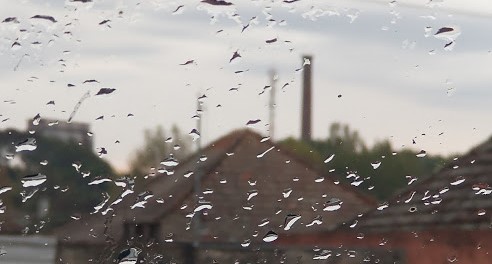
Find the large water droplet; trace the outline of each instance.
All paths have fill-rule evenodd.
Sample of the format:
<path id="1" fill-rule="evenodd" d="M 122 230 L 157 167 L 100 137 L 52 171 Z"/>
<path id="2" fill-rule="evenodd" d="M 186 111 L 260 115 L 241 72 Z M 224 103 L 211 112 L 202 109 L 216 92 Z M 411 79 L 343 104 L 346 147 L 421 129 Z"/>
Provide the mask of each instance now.
<path id="1" fill-rule="evenodd" d="M 288 189 L 284 189 L 282 193 L 284 198 L 288 198 L 292 192 L 292 188 L 286 188 Z"/>
<path id="2" fill-rule="evenodd" d="M 300 219 L 301 217 L 300 215 L 290 214 L 285 218 L 284 225 L 284 230 L 290 230 L 290 229 L 294 223 Z"/>
<path id="3" fill-rule="evenodd" d="M 455 186 L 460 184 L 464 182 L 465 180 L 466 179 L 462 176 L 458 176 L 454 181 L 449 184 Z"/>
<path id="4" fill-rule="evenodd" d="M 120 252 L 117 258 L 118 263 L 121 264 L 136 264 L 138 259 L 138 255 L 140 252 L 140 250 L 136 248 L 130 248 Z"/>
<path id="5" fill-rule="evenodd" d="M 426 156 L 426 151 L 425 150 L 421 150 L 417 155 L 416 153 L 416 157 L 417 157 L 421 158 Z"/>
<path id="6" fill-rule="evenodd" d="M 377 162 L 372 162 L 371 165 L 373 168 L 374 169 L 378 169 L 380 167 L 381 163 L 381 161 L 375 161 Z"/>
<path id="7" fill-rule="evenodd" d="M 336 198 L 331 198 L 324 206 L 323 212 L 324 211 L 335 211 L 340 209 L 343 202 L 340 199 Z"/>
<path id="8" fill-rule="evenodd" d="M 27 139 L 19 143 L 15 146 L 16 150 L 16 152 L 27 151 L 32 151 L 36 149 L 37 148 L 36 141 L 34 138 L 27 138 Z"/>
<path id="9" fill-rule="evenodd" d="M 263 241 L 268 243 L 271 242 L 275 241 L 278 237 L 278 234 L 274 233 L 276 232 L 270 231 L 263 237 Z"/>
<path id="10" fill-rule="evenodd" d="M 201 204 L 194 209 L 195 214 L 197 212 L 199 212 L 203 210 L 208 210 L 212 209 L 213 206 L 211 204 L 207 203 L 205 204 Z"/>
<path id="11" fill-rule="evenodd" d="M 161 162 L 159 163 L 161 164 L 168 167 L 174 167 L 178 165 L 179 163 L 172 155 L 171 153 L 171 156 L 167 158 Z"/>
<path id="12" fill-rule="evenodd" d="M 29 175 L 28 175 L 22 178 L 21 182 L 22 182 L 23 187 L 34 187 L 39 185 L 43 183 L 47 180 L 45 175 L 38 173 L 39 174 Z"/>

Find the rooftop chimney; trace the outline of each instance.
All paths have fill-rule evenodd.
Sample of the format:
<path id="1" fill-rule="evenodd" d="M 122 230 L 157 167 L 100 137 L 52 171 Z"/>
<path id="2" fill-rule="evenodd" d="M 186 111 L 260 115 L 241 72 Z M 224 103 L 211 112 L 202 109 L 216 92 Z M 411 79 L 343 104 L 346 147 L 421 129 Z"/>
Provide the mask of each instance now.
<path id="1" fill-rule="evenodd" d="M 302 117 L 301 140 L 306 141 L 311 141 L 311 112 L 312 106 L 311 102 L 312 92 L 312 85 L 311 70 L 312 56 L 303 55 L 303 84 L 302 107 Z"/>

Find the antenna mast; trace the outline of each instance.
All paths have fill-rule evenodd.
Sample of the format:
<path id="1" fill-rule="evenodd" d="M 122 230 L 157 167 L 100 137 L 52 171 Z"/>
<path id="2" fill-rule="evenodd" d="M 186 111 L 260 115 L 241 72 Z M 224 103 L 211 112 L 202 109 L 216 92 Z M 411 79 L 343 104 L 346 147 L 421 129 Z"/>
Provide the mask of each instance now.
<path id="1" fill-rule="evenodd" d="M 269 134 L 270 140 L 273 140 L 275 129 L 274 118 L 275 120 L 275 94 L 277 77 L 275 69 L 271 69 L 270 72 L 270 85 L 271 87 L 269 105 Z"/>

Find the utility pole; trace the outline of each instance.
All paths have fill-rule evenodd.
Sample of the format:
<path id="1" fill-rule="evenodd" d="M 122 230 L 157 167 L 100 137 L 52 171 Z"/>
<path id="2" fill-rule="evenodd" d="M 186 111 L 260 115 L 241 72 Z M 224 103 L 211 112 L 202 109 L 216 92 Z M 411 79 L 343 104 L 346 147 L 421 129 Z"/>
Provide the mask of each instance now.
<path id="1" fill-rule="evenodd" d="M 197 122 L 196 126 L 198 131 L 200 134 L 196 140 L 197 147 L 198 161 L 195 173 L 194 174 L 194 185 L 195 203 L 197 207 L 200 201 L 201 191 L 201 181 L 202 173 L 201 166 L 202 168 L 201 162 L 199 158 L 201 154 L 202 148 L 201 144 L 202 128 L 202 117 L 203 111 L 202 102 L 200 101 L 200 97 L 198 97 L 197 102 L 197 111 L 196 109 Z M 197 250 L 200 245 L 201 229 L 201 223 L 200 218 L 201 212 L 195 212 L 193 219 L 194 226 L 193 227 L 193 247 Z M 196 254 L 198 253 L 194 252 Z"/>
<path id="2" fill-rule="evenodd" d="M 274 125 L 275 119 L 275 102 L 276 84 L 277 78 L 275 69 L 271 69 L 270 72 L 270 85 L 271 87 L 269 105 L 269 134 L 270 140 L 273 140 L 275 129 L 275 123 Z"/>

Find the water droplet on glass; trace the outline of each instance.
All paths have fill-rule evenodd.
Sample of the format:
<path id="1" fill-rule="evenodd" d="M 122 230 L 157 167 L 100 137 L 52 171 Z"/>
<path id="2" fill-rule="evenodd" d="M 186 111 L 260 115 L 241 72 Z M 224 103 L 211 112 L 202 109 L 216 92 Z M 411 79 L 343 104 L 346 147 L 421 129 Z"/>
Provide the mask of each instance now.
<path id="1" fill-rule="evenodd" d="M 262 153 L 261 153 L 257 155 L 257 158 L 261 158 L 266 154 L 273 149 L 274 149 L 274 146 L 271 147 Z"/>
<path id="2" fill-rule="evenodd" d="M 372 169 L 376 169 L 380 167 L 381 163 L 381 161 L 377 161 L 372 163 L 371 162 L 371 166 L 374 168 Z"/>
<path id="3" fill-rule="evenodd" d="M 247 239 L 245 240 L 241 243 L 242 248 L 243 247 L 248 247 L 250 245 L 251 241 L 250 239 Z"/>
<path id="4" fill-rule="evenodd" d="M 249 126 L 251 125 L 254 125 L 260 122 L 262 120 L 258 119 L 254 119 L 256 120 L 250 120 L 245 124 Z"/>
<path id="5" fill-rule="evenodd" d="M 22 178 L 21 182 L 22 182 L 23 187 L 34 187 L 39 185 L 45 182 L 47 179 L 45 175 L 38 173 L 39 174 L 28 175 Z"/>
<path id="6" fill-rule="evenodd" d="M 140 252 L 140 250 L 136 248 L 130 248 L 120 252 L 117 258 L 118 263 L 121 264 L 136 264 L 138 259 L 138 255 Z"/>
<path id="7" fill-rule="evenodd" d="M 89 185 L 96 185 L 106 182 L 112 182 L 112 180 L 107 178 L 97 178 L 92 181 L 87 184 Z"/>
<path id="8" fill-rule="evenodd" d="M 275 241 L 278 237 L 278 234 L 274 233 L 276 232 L 270 231 L 263 237 L 263 241 L 268 243 L 271 242 Z"/>
<path id="9" fill-rule="evenodd" d="M 193 173 L 193 171 L 187 171 L 183 176 L 186 178 L 190 177 Z"/>
<path id="10" fill-rule="evenodd" d="M 343 202 L 340 199 L 336 198 L 331 198 L 324 206 L 323 211 L 335 211 L 340 209 Z"/>
<path id="11" fill-rule="evenodd" d="M 159 163 L 161 164 L 168 167 L 174 167 L 178 165 L 179 163 L 172 155 L 171 153 L 170 157 L 167 158 L 163 161 Z"/>
<path id="12" fill-rule="evenodd" d="M 315 254 L 313 258 L 313 260 L 325 260 L 332 256 L 331 251 L 327 250 L 321 250 L 321 252 Z"/>
<path id="13" fill-rule="evenodd" d="M 328 163 L 328 162 L 332 161 L 335 155 L 336 154 L 332 154 L 332 155 L 328 157 L 328 158 L 324 160 L 324 163 Z"/>
<path id="14" fill-rule="evenodd" d="M 425 150 L 421 150 L 417 155 L 416 153 L 416 157 L 421 158 L 426 156 L 426 151 Z"/>
<path id="15" fill-rule="evenodd" d="M 13 189 L 11 188 L 13 187 L 7 186 L 3 186 L 5 187 L 0 187 L 0 194 L 6 193 L 7 192 Z"/>
<path id="16" fill-rule="evenodd" d="M 36 126 L 39 125 L 41 118 L 41 117 L 39 113 L 33 118 L 32 123 L 35 127 Z"/>
<path id="17" fill-rule="evenodd" d="M 256 190 L 251 190 L 253 191 L 249 191 L 247 194 L 248 198 L 247 196 L 247 201 L 251 200 L 252 198 L 258 195 L 258 191 Z"/>
<path id="18" fill-rule="evenodd" d="M 457 178 L 452 182 L 449 184 L 455 186 L 460 184 L 464 182 L 465 180 L 466 179 L 462 176 L 457 176 L 459 177 L 455 177 Z"/>
<path id="19" fill-rule="evenodd" d="M 192 136 L 193 141 L 195 141 L 200 138 L 200 134 L 198 130 L 196 129 L 192 129 L 190 133 L 188 134 Z"/>
<path id="20" fill-rule="evenodd" d="M 205 204 L 201 204 L 194 209 L 195 214 L 197 212 L 199 212 L 203 210 L 208 210 L 212 209 L 213 206 L 211 204 L 207 203 Z"/>
<path id="21" fill-rule="evenodd" d="M 379 204 L 377 208 L 377 210 L 381 210 L 379 211 L 383 210 L 389 206 L 389 203 L 388 202 L 384 202 L 380 204 Z"/>
<path id="22" fill-rule="evenodd" d="M 284 189 L 282 193 L 284 198 L 288 198 L 292 192 L 292 188 L 286 188 L 288 189 Z"/>
<path id="23" fill-rule="evenodd" d="M 16 152 L 27 151 L 32 151 L 36 149 L 37 148 L 36 141 L 34 138 L 27 138 L 27 139 L 19 143 L 15 146 L 16 150 Z"/>
<path id="24" fill-rule="evenodd" d="M 285 218 L 284 225 L 284 230 L 290 230 L 290 229 L 294 223 L 300 219 L 301 217 L 300 215 L 290 214 Z"/>
<path id="25" fill-rule="evenodd" d="M 260 227 L 261 227 L 265 226 L 270 223 L 269 219 L 267 218 L 263 219 L 260 223 L 260 224 L 257 225 Z"/>

